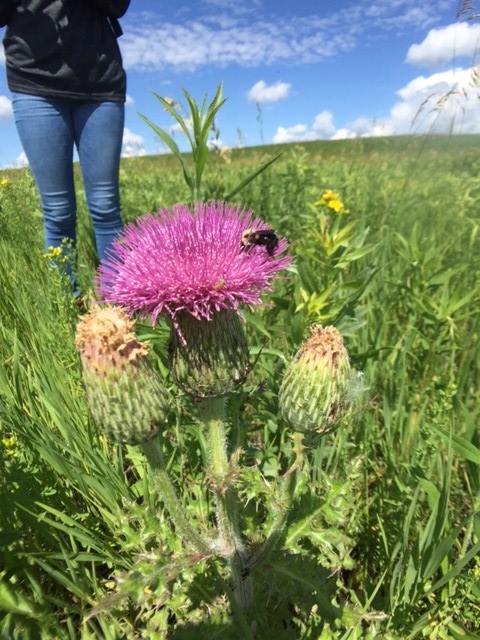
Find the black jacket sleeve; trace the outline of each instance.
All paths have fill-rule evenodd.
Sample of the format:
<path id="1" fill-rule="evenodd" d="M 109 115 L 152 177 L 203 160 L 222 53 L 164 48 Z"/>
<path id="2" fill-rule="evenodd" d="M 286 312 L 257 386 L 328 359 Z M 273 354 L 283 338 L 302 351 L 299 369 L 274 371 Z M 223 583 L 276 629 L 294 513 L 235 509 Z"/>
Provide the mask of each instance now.
<path id="1" fill-rule="evenodd" d="M 88 3 L 106 15 L 110 17 L 119 18 L 123 16 L 126 12 L 130 4 L 130 0 L 87 0 Z"/>
<path id="2" fill-rule="evenodd" d="M 11 18 L 17 6 L 19 6 L 22 0 L 0 0 L 0 27 L 7 25 Z"/>

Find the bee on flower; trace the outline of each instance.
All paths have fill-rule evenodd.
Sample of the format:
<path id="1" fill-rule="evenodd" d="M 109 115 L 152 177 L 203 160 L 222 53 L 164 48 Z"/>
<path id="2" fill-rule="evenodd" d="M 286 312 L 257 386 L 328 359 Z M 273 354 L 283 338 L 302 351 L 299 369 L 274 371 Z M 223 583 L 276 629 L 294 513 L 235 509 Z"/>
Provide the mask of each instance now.
<path id="1" fill-rule="evenodd" d="M 222 202 L 198 203 L 192 207 L 179 204 L 170 210 L 164 209 L 155 214 L 148 214 L 129 224 L 114 244 L 109 257 L 101 262 L 97 278 L 98 291 L 107 302 L 122 307 L 131 315 L 138 313 L 156 324 L 161 313 L 171 322 L 171 371 L 175 383 L 194 398 L 221 397 L 238 388 L 243 382 L 249 366 L 249 353 L 242 324 L 241 307 L 252 307 L 261 303 L 261 294 L 271 289 L 271 281 L 275 275 L 291 265 L 291 257 L 286 254 L 288 244 L 285 238 L 278 237 L 268 225 L 248 211 Z"/>

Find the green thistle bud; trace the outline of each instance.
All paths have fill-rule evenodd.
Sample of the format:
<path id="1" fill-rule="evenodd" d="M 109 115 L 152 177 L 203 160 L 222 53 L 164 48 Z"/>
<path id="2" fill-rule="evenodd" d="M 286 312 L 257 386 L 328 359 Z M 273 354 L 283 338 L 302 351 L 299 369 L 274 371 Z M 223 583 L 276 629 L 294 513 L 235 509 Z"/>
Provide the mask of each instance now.
<path id="1" fill-rule="evenodd" d="M 301 346 L 294 359 L 287 368 L 282 381 L 279 393 L 279 404 L 282 415 L 294 430 L 321 436 L 335 429 L 342 419 L 351 414 L 359 391 L 358 374 L 351 369 L 348 356 L 341 334 L 332 326 L 324 328 L 319 325 L 312 327 L 311 334 Z"/>
<path id="2" fill-rule="evenodd" d="M 222 397 L 236 390 L 244 381 L 250 369 L 248 348 L 241 321 L 237 313 L 231 310 L 222 310 L 211 315 L 211 320 L 197 319 L 190 314 L 184 313 L 177 314 L 175 327 L 172 327 L 171 344 L 171 371 L 176 384 L 187 393 L 196 399 Z"/>
<path id="3" fill-rule="evenodd" d="M 166 421 L 168 413 L 167 395 L 161 379 L 147 359 L 148 351 L 147 344 L 138 341 L 133 330 L 133 323 L 122 309 L 113 307 L 95 309 L 81 318 L 77 326 L 76 343 L 80 350 L 84 379 L 90 411 L 98 427 L 109 439 L 120 443 L 135 444 L 143 443 L 153 438 Z"/>

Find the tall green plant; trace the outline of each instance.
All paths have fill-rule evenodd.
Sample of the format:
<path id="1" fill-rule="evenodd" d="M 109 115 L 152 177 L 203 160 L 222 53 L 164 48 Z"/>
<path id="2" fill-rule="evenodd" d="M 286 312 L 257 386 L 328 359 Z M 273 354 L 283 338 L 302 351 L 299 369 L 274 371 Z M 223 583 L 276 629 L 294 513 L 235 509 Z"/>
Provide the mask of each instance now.
<path id="1" fill-rule="evenodd" d="M 236 208 L 215 202 L 189 209 L 183 206 L 154 218 L 149 216 L 128 228 L 117 248 L 119 258 L 100 268 L 100 290 L 111 304 L 123 300 L 130 312 L 152 310 L 151 278 L 156 282 L 156 309 L 166 312 L 171 328 L 169 368 L 177 388 L 193 399 L 204 451 L 202 479 L 208 490 L 202 501 L 211 506 L 214 527 L 198 520 L 176 489 L 175 471 L 168 471 L 159 432 L 167 417 L 165 403 L 168 393 L 146 362 L 146 344 L 136 339 L 126 314 L 116 307 L 94 311 L 80 323 L 77 334 L 91 410 L 100 429 L 117 441 L 140 445 L 150 463 L 158 492 L 176 532 L 184 541 L 186 547 L 177 551 L 181 561 L 195 558 L 208 561 L 224 579 L 222 591 L 229 596 L 231 608 L 245 638 L 254 638 L 265 596 L 255 583 L 256 574 L 280 549 L 297 501 L 301 501 L 302 471 L 307 450 L 315 446 L 324 435 L 337 429 L 343 420 L 349 420 L 360 390 L 338 330 L 316 327 L 286 372 L 278 400 L 277 429 L 288 441 L 293 434 L 293 447 L 281 455 L 276 475 L 272 477 L 270 494 L 274 516 L 265 528 L 264 516 L 245 523 L 246 493 L 256 495 L 258 483 L 245 468 L 243 452 L 248 431 L 239 411 L 238 394 L 253 366 L 237 307 L 240 302 L 254 304 L 275 273 L 290 265 L 285 239 L 277 239 L 274 248 L 257 244 L 241 247 L 239 239 L 252 222 Z M 320 587 L 319 605 L 326 616 L 333 617 L 338 613 Z M 163 251 L 163 261 L 147 271 L 153 244 Z M 301 508 L 302 519 L 312 506 Z M 256 498 L 263 513 L 268 507 Z M 164 575 L 163 589 L 171 587 Z M 262 619 L 260 633 L 264 635 L 266 627 Z"/>
<path id="2" fill-rule="evenodd" d="M 191 152 L 191 163 L 185 154 L 181 152 L 179 147 L 173 137 L 162 128 L 154 123 L 144 115 L 139 114 L 142 120 L 147 123 L 173 154 L 180 164 L 185 182 L 190 192 L 191 202 L 203 201 L 202 181 L 209 154 L 209 138 L 214 127 L 215 119 L 220 109 L 226 100 L 223 96 L 223 85 L 220 83 L 214 96 L 208 106 L 206 95 L 199 106 L 188 91 L 182 90 L 188 106 L 186 116 L 182 112 L 182 107 L 170 99 L 154 93 L 156 98 L 179 126 L 186 139 Z M 277 154 L 250 174 L 226 194 L 224 199 L 228 201 L 277 160 L 280 154 Z"/>

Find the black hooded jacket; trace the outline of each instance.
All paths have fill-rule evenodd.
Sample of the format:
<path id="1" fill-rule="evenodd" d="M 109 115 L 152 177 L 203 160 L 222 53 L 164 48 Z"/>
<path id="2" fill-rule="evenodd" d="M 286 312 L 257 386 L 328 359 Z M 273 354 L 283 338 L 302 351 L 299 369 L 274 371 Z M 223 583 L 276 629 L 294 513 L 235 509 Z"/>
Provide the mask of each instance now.
<path id="1" fill-rule="evenodd" d="M 117 41 L 118 29 L 118 20 L 127 10 L 131 0 L 0 0 L 0 26 L 8 25 L 3 40 L 5 51 L 8 87 L 10 91 L 45 97 L 98 101 L 125 101 L 126 89 L 126 78 Z"/>

